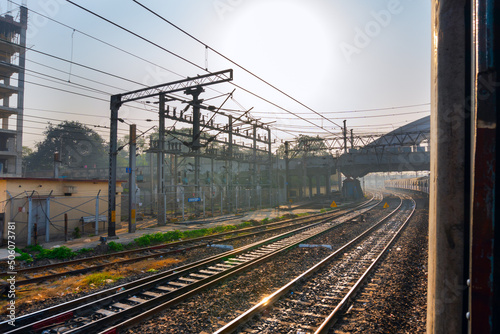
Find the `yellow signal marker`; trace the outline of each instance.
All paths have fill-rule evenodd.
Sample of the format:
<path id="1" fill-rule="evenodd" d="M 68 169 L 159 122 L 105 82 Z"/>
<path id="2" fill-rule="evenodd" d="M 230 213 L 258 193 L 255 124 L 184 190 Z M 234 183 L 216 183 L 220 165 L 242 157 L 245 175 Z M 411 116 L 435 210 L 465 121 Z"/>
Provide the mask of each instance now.
<path id="1" fill-rule="evenodd" d="M 383 207 L 384 208 L 389 208 L 389 206 L 387 202 L 386 201 Z"/>
<path id="2" fill-rule="evenodd" d="M 332 201 L 331 205 L 329 206 L 333 208 L 337 207 L 337 205 L 335 201 Z"/>

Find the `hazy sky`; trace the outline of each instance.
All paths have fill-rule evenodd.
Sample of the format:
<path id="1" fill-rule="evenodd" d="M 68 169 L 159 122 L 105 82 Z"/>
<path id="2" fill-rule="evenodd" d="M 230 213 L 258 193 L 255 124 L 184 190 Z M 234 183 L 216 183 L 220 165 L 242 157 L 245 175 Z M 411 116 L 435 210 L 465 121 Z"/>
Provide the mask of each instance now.
<path id="1" fill-rule="evenodd" d="M 320 127 L 316 127 L 238 88 L 223 108 L 239 110 L 254 108 L 249 114 L 263 122 L 272 122 L 273 136 L 278 141 L 300 134 L 324 134 L 339 133 L 343 118 L 355 133 L 384 132 L 429 114 L 430 90 L 430 1 L 384 0 L 138 0 L 144 5 L 310 108 L 305 107 L 280 93 L 217 55 L 130 0 L 74 0 L 80 5 L 169 50 L 210 71 L 216 71 L 233 68 L 235 83 L 287 110 L 297 114 Z M 202 70 L 106 22 L 63 0 L 28 0 L 29 16 L 27 67 L 25 98 L 25 132 L 23 145 L 30 146 L 42 139 L 41 133 L 47 121 L 77 120 L 90 125 L 108 126 L 110 95 L 206 73 Z M 156 124 L 145 119 L 157 120 L 155 105 L 135 103 L 121 108 L 120 116 L 144 131 Z M 231 92 L 235 88 L 227 83 L 207 88 L 202 98 L 207 99 Z M 117 78 L 40 54 L 39 51 L 121 77 Z M 218 107 L 226 97 L 222 96 L 206 102 Z M 5 13 L 9 9 L 7 1 L 0 0 L 0 13 Z M 96 128 L 105 139 L 110 132 L 105 128 Z M 40 16 L 35 11 L 67 25 L 66 27 Z M 120 124 L 120 136 L 128 132 L 128 125 Z M 88 36 L 94 37 L 130 53 L 125 53 Z M 313 113 L 311 109 L 323 115 L 326 120 Z M 71 91 L 85 96 L 64 92 Z"/>

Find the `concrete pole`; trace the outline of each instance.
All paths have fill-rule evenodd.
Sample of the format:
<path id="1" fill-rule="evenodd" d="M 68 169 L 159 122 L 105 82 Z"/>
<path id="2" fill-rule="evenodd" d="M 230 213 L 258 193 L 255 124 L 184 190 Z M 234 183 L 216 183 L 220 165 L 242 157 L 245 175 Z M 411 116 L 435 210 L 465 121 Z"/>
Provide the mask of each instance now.
<path id="1" fill-rule="evenodd" d="M 152 152 L 148 152 L 149 156 L 150 174 L 150 193 L 151 199 L 150 197 L 151 205 L 151 215 L 153 214 L 154 210 L 155 197 L 154 190 L 154 177 L 153 158 L 153 154 Z M 152 134 L 150 137 L 150 143 L 152 143 Z"/>
<path id="2" fill-rule="evenodd" d="M 30 195 L 28 198 L 28 222 L 27 241 L 27 245 L 29 246 L 31 245 L 32 233 L 33 227 L 32 208 L 32 198 Z"/>
<path id="3" fill-rule="evenodd" d="M 466 333 L 466 325 L 464 302 L 466 291 L 466 282 L 464 272 L 464 241 L 467 228 L 465 224 L 465 208 L 468 202 L 464 195 L 469 183 L 464 178 L 466 165 L 467 145 L 465 134 L 467 129 L 464 105 L 465 97 L 471 93 L 466 84 L 470 66 L 466 61 L 466 43 L 470 38 L 466 23 L 470 16 L 465 1 L 445 0 L 432 0 L 432 38 L 431 93 L 431 163 L 429 226 L 429 256 L 427 314 L 427 334 Z"/>
<path id="4" fill-rule="evenodd" d="M 178 211 L 178 199 L 177 195 L 178 175 L 178 155 L 174 153 L 174 193 L 173 197 L 175 198 L 174 203 L 174 215 L 175 217 Z"/>
<path id="5" fill-rule="evenodd" d="M 50 242 L 50 193 L 49 195 L 46 199 L 46 209 L 45 216 L 46 214 L 45 231 L 45 240 L 46 242 Z"/>
<path id="6" fill-rule="evenodd" d="M 158 148 L 159 150 L 157 156 L 158 158 L 157 165 L 158 185 L 157 183 L 158 191 L 158 211 L 157 220 L 159 226 L 166 226 L 166 208 L 164 204 L 165 202 L 165 186 L 164 182 L 165 162 L 165 158 L 164 154 L 165 150 L 165 95 L 160 93 L 159 98 L 159 137 Z"/>
<path id="7" fill-rule="evenodd" d="M 228 157 L 226 161 L 229 161 L 226 165 L 226 175 L 228 187 L 227 186 L 228 193 L 227 191 L 228 205 L 228 212 L 232 212 L 232 190 L 233 185 L 232 174 L 233 168 L 232 164 L 233 160 L 233 118 L 230 114 L 228 117 Z"/>
<path id="8" fill-rule="evenodd" d="M 289 202 L 289 198 L 288 196 L 289 190 L 288 192 L 289 186 L 289 161 L 289 142 L 287 141 L 285 141 L 285 188 L 285 196 L 286 204 L 290 203 Z"/>
<path id="9" fill-rule="evenodd" d="M 110 142 L 109 165 L 108 197 L 108 238 L 116 239 L 116 192 L 117 170 L 117 146 L 118 116 L 118 112 L 121 105 L 121 95 L 113 95 L 111 98 L 110 109 L 111 113 L 110 118 Z"/>
<path id="10" fill-rule="evenodd" d="M 214 185 L 213 181 L 214 173 L 214 158 L 212 155 L 211 160 L 211 166 L 210 185 L 210 196 L 209 196 L 211 204 L 211 210 L 212 218 L 214 215 Z"/>
<path id="11" fill-rule="evenodd" d="M 268 149 L 269 169 L 268 174 L 269 186 L 268 190 L 269 194 L 269 204 L 271 208 L 273 203 L 272 198 L 272 194 L 273 190 L 272 185 L 272 174 L 273 162 L 272 155 L 271 136 L 271 130 L 269 127 L 267 130 L 268 134 L 267 137 Z"/>
<path id="12" fill-rule="evenodd" d="M 134 233 L 136 229 L 136 127 L 135 123 L 130 125 L 129 144 L 129 164 L 130 168 L 129 181 L 129 210 L 128 229 L 128 233 Z"/>
<path id="13" fill-rule="evenodd" d="M 95 235 L 98 235 L 99 233 L 98 227 L 99 221 L 99 197 L 101 190 L 99 190 L 97 195 L 96 196 L 95 213 Z"/>
<path id="14" fill-rule="evenodd" d="M 346 124 L 346 120 L 344 120 L 343 123 L 344 127 L 343 128 L 344 146 L 344 153 L 347 153 L 347 133 Z"/>
<path id="15" fill-rule="evenodd" d="M 253 164 L 252 181 L 251 188 L 252 186 L 251 192 L 253 199 L 253 203 L 254 207 L 256 206 L 257 192 L 257 147 L 256 149 L 257 143 L 257 125 L 253 123 L 253 146 L 252 144 L 253 150 Z"/>
<path id="16" fill-rule="evenodd" d="M 184 197 L 184 188 L 180 188 L 182 189 L 181 196 L 182 194 L 182 220 L 185 221 L 185 207 L 184 203 L 185 205 L 184 199 L 185 195 Z"/>

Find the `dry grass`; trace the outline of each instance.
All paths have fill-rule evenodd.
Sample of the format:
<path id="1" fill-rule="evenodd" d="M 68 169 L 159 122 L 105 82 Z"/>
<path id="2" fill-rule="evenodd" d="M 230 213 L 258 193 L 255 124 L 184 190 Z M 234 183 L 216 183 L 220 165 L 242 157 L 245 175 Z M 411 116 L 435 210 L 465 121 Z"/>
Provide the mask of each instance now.
<path id="1" fill-rule="evenodd" d="M 70 294 L 76 294 L 83 291 L 89 291 L 94 290 L 115 282 L 122 278 L 146 272 L 152 272 L 171 265 L 182 260 L 179 259 L 167 258 L 160 260 L 144 260 L 139 262 L 121 266 L 114 266 L 108 270 L 96 273 L 91 273 L 84 275 L 62 278 L 47 285 L 40 285 L 32 284 L 19 287 L 16 296 L 16 304 L 20 306 L 26 303 L 29 304 L 38 301 L 42 301 L 50 298 L 59 297 Z M 4 310 L 7 305 L 7 299 L 0 302 L 0 308 Z"/>

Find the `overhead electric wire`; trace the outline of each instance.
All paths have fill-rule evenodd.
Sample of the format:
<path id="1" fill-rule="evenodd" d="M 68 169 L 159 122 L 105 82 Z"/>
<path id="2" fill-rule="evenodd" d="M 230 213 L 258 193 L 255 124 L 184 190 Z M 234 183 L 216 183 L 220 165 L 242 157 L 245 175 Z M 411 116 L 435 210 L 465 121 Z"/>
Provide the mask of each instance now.
<path id="1" fill-rule="evenodd" d="M 409 108 L 413 107 L 430 105 L 430 103 L 425 103 L 421 104 L 418 104 L 402 106 L 390 107 L 381 108 L 363 109 L 356 110 L 338 111 L 321 111 L 322 114 L 331 114 L 356 113 L 361 112 L 376 111 L 389 110 L 396 109 Z M 258 113 L 266 113 L 268 112 L 260 111 L 255 112 Z M 274 114 L 287 114 L 285 113 L 280 113 L 274 112 Z M 304 113 L 296 113 L 299 114 L 306 114 Z"/>
<path id="2" fill-rule="evenodd" d="M 186 77 L 163 66 L 146 59 L 131 52 L 116 46 L 110 43 L 77 29 L 43 14 L 31 9 L 28 10 L 34 13 L 45 18 L 63 26 L 71 30 L 78 32 L 83 35 L 95 40 L 103 44 L 120 51 L 125 53 L 131 56 L 169 72 L 182 78 Z M 98 82 L 97 83 L 122 90 L 125 90 L 113 86 Z M 223 93 L 217 90 L 210 86 L 209 89 L 221 94 Z M 241 109 L 239 112 L 242 112 L 247 109 L 240 105 Z M 21 6 L 20 4 L 13 1 L 14 4 Z M 72 74 L 70 75 L 78 77 L 77 75 Z M 37 63 L 43 66 L 47 66 L 39 63 Z M 90 79 L 86 79 L 86 80 L 94 81 Z M 233 97 L 233 101 L 236 102 L 236 101 Z M 208 98 L 204 100 L 209 100 Z"/>
<path id="3" fill-rule="evenodd" d="M 125 31 L 135 36 L 148 43 L 153 45 L 178 58 L 185 61 L 190 64 L 201 70 L 211 73 L 211 72 L 199 65 L 175 53 L 140 35 L 98 14 L 82 6 L 77 4 L 70 0 L 65 0 L 69 3 L 103 20 L 108 23 Z M 248 90 L 232 82 L 229 83 L 233 85 L 238 88 L 284 111 L 286 111 L 300 119 L 301 119 L 317 127 L 322 129 L 327 132 L 332 133 L 328 130 L 300 116 L 299 116 L 285 108 L 282 107 L 264 98 L 259 95 Z M 334 124 L 340 127 L 339 125 L 332 122 Z M 277 88 L 271 85 L 273 88 L 277 89 Z M 313 110 L 311 109 L 313 112 L 318 113 Z M 303 105 L 308 108 L 310 107 Z"/>
<path id="4" fill-rule="evenodd" d="M 342 129 L 342 126 L 330 120 L 311 108 L 275 86 L 254 73 L 221 53 L 187 32 L 160 15 L 136 0 L 131 0 L 146 10 L 162 20 L 185 34 L 199 43 L 206 47 L 205 48 L 210 50 L 254 77 L 266 84 L 274 89 L 297 103 L 302 106 L 332 123 Z"/>
<path id="5" fill-rule="evenodd" d="M 417 114 L 423 113 L 430 112 L 430 110 L 424 110 L 420 111 L 408 112 L 403 113 L 391 114 L 376 115 L 362 116 L 353 116 L 348 118 L 349 120 L 352 119 L 376 118 L 383 117 L 387 117 L 404 115 Z M 296 118 L 282 117 L 277 118 L 273 116 L 258 116 L 261 118 L 275 118 L 279 120 L 285 119 L 287 120 L 291 120 Z M 339 117 L 335 118 L 331 118 L 333 119 L 337 119 L 341 120 L 342 119 L 346 119 L 346 117 Z M 319 120 L 318 118 L 310 118 L 312 119 Z"/>
<path id="6" fill-rule="evenodd" d="M 145 62 L 159 67 L 171 73 L 182 77 L 182 75 L 171 70 L 161 66 L 146 59 L 124 49 L 118 47 L 112 44 L 93 36 L 78 29 L 76 29 L 51 17 L 45 15 L 32 9 L 28 10 L 40 16 L 57 23 L 67 28 L 75 31 L 85 36 L 100 42 L 110 47 L 125 53 L 131 56 L 141 60 Z M 13 1 L 11 2 L 15 4 L 21 6 L 21 5 Z"/>
<path id="7" fill-rule="evenodd" d="M 57 121 L 61 122 L 61 120 L 59 119 L 45 117 L 34 115 L 25 114 L 22 116 L 27 117 L 36 118 L 44 120 L 53 121 Z M 88 127 L 101 128 L 109 129 L 109 127 L 105 125 L 99 125 L 87 123 L 79 122 L 77 122 L 83 125 Z M 67 124 L 60 123 L 60 125 L 71 127 L 75 128 L 80 129 L 80 127 Z M 119 129 L 119 131 L 127 131 L 125 130 Z M 27 121 L 31 121 L 29 120 L 24 120 Z M 47 123 L 43 123 L 41 124 L 45 124 Z M 70 122 L 72 121 L 67 121 Z"/>
<path id="8" fill-rule="evenodd" d="M 66 1 L 75 6 L 111 24 L 135 36 L 140 39 L 149 43 L 155 46 L 176 57 L 194 66 L 199 67 L 198 65 L 191 61 L 165 48 L 156 43 L 155 43 L 148 39 L 112 21 L 76 3 L 70 0 L 66 0 Z"/>
<path id="9" fill-rule="evenodd" d="M 26 74 L 35 78 L 44 80 L 55 83 L 64 85 L 75 88 L 80 89 L 91 92 L 98 93 L 104 95 L 109 96 L 111 95 L 107 92 L 103 91 L 84 85 L 72 82 L 68 82 L 67 80 L 52 76 L 46 74 L 42 74 L 42 76 L 37 75 L 33 74 L 34 73 L 40 73 L 35 71 L 34 71 L 27 69 L 25 70 L 32 73 L 28 73 Z"/>
<path id="10" fill-rule="evenodd" d="M 119 90 L 123 90 L 123 88 L 103 83 L 103 82 L 91 79 L 71 73 L 72 76 L 95 83 L 112 88 Z M 26 60 L 40 66 L 46 67 L 53 70 L 66 74 L 69 74 L 69 72 L 38 62 L 28 58 Z M 27 67 L 26 70 L 28 70 Z"/>
<path id="11" fill-rule="evenodd" d="M 0 42 L 6 44 L 14 46 L 24 48 L 26 52 L 27 51 L 31 51 L 52 58 L 79 66 L 83 68 L 87 69 L 103 74 L 122 80 L 139 85 L 144 85 L 140 83 L 133 80 L 128 79 L 102 70 L 76 62 L 65 59 L 61 57 L 57 56 L 32 48 L 24 47 L 15 43 L 1 39 L 0 38 Z"/>

